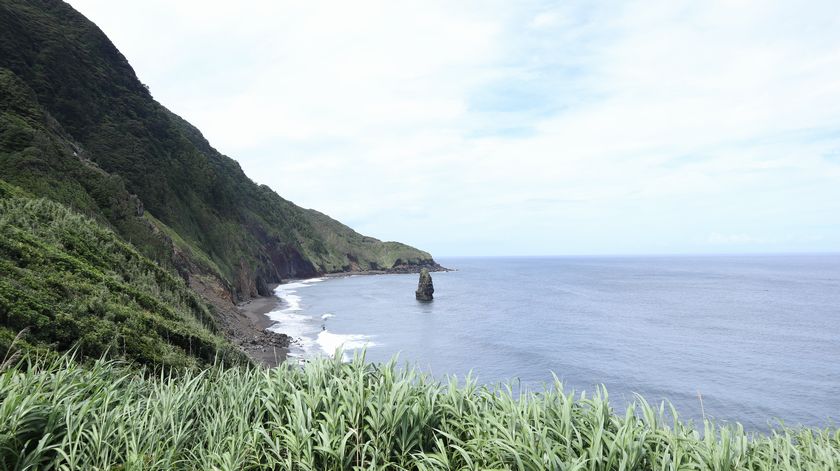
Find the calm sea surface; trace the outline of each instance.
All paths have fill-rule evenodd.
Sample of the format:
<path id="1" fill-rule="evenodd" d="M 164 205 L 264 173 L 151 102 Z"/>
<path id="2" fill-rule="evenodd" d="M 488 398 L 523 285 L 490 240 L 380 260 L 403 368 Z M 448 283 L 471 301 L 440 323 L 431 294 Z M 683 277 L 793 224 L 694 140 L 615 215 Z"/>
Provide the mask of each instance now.
<path id="1" fill-rule="evenodd" d="M 287 302 L 270 316 L 279 322 L 274 329 L 300 338 L 302 346 L 291 353 L 304 357 L 331 352 L 340 345 L 350 349 L 367 345 L 367 359 L 382 362 L 399 353 L 401 358 L 435 375 L 454 374 L 460 377 L 472 370 L 481 383 L 493 384 L 513 380 L 530 390 L 540 390 L 556 373 L 568 389 L 592 391 L 604 383 L 617 407 L 624 405 L 637 392 L 653 403 L 668 398 L 685 418 L 701 418 L 700 394 L 706 415 L 721 421 L 740 422 L 750 429 L 763 430 L 773 418 L 791 425 L 829 426 L 840 422 L 840 255 L 795 255 L 787 256 L 732 256 L 615 258 L 585 257 L 531 258 L 452 258 L 439 261 L 456 272 L 434 273 L 435 301 L 423 304 L 413 299 L 418 275 L 357 276 L 282 284 L 276 293 Z"/>

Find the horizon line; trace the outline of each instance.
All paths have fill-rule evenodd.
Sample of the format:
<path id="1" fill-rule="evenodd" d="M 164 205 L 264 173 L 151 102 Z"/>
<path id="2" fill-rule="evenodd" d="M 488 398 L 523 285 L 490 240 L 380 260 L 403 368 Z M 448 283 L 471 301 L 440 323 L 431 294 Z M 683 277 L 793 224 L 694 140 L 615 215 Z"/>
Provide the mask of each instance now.
<path id="1" fill-rule="evenodd" d="M 734 256 L 833 256 L 840 255 L 840 250 L 834 251 L 798 251 L 776 252 L 667 252 L 645 253 L 595 253 L 573 254 L 510 254 L 494 255 L 490 254 L 470 255 L 457 255 L 453 254 L 439 255 L 433 255 L 433 258 L 549 258 L 621 258 L 644 257 L 711 257 Z"/>

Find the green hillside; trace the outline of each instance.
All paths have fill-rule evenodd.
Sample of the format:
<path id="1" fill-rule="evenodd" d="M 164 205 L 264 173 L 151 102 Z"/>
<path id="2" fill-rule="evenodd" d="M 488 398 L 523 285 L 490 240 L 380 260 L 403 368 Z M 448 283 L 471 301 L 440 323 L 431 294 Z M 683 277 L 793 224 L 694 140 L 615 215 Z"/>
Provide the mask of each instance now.
<path id="1" fill-rule="evenodd" d="M 217 152 L 194 127 L 155 101 L 122 55 L 96 26 L 63 2 L 55 0 L 1 0 L 0 9 L 0 177 L 36 195 L 59 201 L 113 228 L 125 240 L 135 245 L 143 254 L 177 270 L 187 279 L 196 274 L 214 275 L 235 300 L 266 293 L 266 284 L 287 277 L 305 277 L 327 272 L 370 269 L 416 270 L 421 266 L 438 267 L 429 254 L 401 244 L 385 243 L 359 234 L 320 213 L 303 209 L 250 180 L 235 161 Z"/>
<path id="2" fill-rule="evenodd" d="M 244 356 L 218 334 L 212 310 L 175 274 L 161 268 L 109 230 L 89 218 L 82 216 L 51 200 L 29 197 L 20 190 L 0 181 L 0 274 L 0 352 L 6 352 L 14 337 L 22 331 L 21 339 L 31 347 L 67 350 L 76 347 L 81 356 L 98 358 L 104 355 L 122 357 L 139 363 L 179 367 L 223 361 L 245 362 Z"/>

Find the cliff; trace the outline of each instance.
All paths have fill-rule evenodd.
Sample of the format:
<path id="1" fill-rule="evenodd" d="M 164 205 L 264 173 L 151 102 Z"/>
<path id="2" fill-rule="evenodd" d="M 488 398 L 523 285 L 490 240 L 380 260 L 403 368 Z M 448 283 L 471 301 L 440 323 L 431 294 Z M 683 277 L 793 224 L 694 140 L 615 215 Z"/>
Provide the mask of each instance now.
<path id="1" fill-rule="evenodd" d="M 428 253 L 398 242 L 384 242 L 360 234 L 322 213 L 300 207 L 248 179 L 236 161 L 215 150 L 199 130 L 155 101 L 129 64 L 101 30 L 68 5 L 58 0 L 0 0 L 0 230 L 5 238 L 0 257 L 0 355 L 18 332 L 25 330 L 20 341 L 34 348 L 65 350 L 79 344 L 83 355 L 116 354 L 143 363 L 178 366 L 215 361 L 218 357 L 242 361 L 242 340 L 260 335 L 260 327 L 242 324 L 233 304 L 269 292 L 268 285 L 289 278 L 309 277 L 329 273 L 375 270 L 406 272 L 440 268 Z M 289 339 L 271 338 L 272 347 Z"/>
<path id="2" fill-rule="evenodd" d="M 66 4 L 55 0 L 3 0 L 0 4 L 0 89 L 2 96 L 2 127 L 0 177 L 32 194 L 51 198 L 103 223 L 136 246 L 145 255 L 177 270 L 187 280 L 198 275 L 211 277 L 234 301 L 265 293 L 267 284 L 289 277 L 308 277 L 323 273 L 374 269 L 399 270 L 439 267 L 428 253 L 394 242 L 383 242 L 360 234 L 319 212 L 303 209 L 249 179 L 234 160 L 216 151 L 197 129 L 155 101 L 122 54 L 96 26 Z"/>

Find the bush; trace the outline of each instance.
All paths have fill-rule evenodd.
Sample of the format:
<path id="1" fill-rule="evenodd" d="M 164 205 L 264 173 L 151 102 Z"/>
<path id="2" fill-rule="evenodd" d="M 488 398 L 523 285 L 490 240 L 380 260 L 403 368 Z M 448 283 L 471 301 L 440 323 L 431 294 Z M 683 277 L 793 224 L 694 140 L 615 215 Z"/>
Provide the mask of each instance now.
<path id="1" fill-rule="evenodd" d="M 182 280 L 145 257 L 111 231 L 92 220 L 49 200 L 28 198 L 10 190 L 0 196 L 0 299 L 0 325 L 14 332 L 27 329 L 25 339 L 28 343 L 53 347 L 62 352 L 78 345 L 80 355 L 97 358 L 107 353 L 142 363 L 180 367 L 212 362 L 218 357 L 235 362 L 245 361 L 241 353 L 216 333 L 216 327 L 209 309 Z"/>

